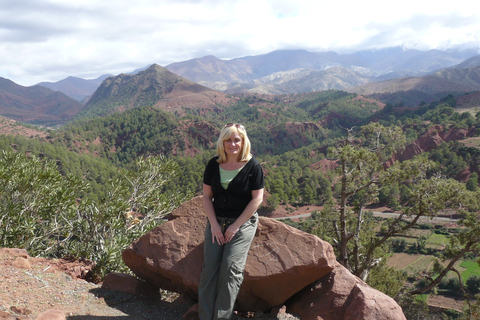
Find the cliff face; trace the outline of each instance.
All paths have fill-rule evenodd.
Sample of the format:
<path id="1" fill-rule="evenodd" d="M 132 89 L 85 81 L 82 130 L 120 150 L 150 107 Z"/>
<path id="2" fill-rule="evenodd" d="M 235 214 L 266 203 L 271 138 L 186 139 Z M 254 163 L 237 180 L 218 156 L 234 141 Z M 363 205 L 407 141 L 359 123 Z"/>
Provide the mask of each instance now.
<path id="1" fill-rule="evenodd" d="M 415 156 L 422 153 L 431 151 L 438 147 L 441 143 L 460 140 L 475 135 L 475 128 L 467 129 L 446 128 L 443 126 L 437 125 L 431 127 L 429 130 L 412 143 L 407 145 L 403 151 L 396 153 L 390 161 L 386 163 L 386 167 L 390 167 L 395 160 L 403 161 L 411 159 Z"/>

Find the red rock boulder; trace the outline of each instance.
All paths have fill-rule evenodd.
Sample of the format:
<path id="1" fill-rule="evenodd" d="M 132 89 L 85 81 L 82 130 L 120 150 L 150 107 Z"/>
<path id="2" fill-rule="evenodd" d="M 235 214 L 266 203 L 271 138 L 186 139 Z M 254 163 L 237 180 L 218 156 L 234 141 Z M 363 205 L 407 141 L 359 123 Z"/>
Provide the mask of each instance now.
<path id="1" fill-rule="evenodd" d="M 260 217 L 257 232 L 248 255 L 244 281 L 237 300 L 237 309 L 241 311 L 268 311 L 274 307 L 281 305 L 289 298 L 313 282 L 331 272 L 336 262 L 331 245 L 314 236 L 271 219 Z M 203 241 L 206 218 L 203 212 L 202 197 L 196 197 L 173 212 L 167 222 L 153 229 L 136 241 L 123 251 L 123 259 L 126 264 L 137 276 L 158 287 L 185 294 L 195 300 L 198 298 L 198 286 L 203 260 Z"/>
<path id="2" fill-rule="evenodd" d="M 404 320 L 406 319 L 400 306 L 390 297 L 377 290 L 370 287 L 364 282 L 352 274 L 340 264 L 336 264 L 334 270 L 330 273 L 304 289 L 293 297 L 286 303 L 287 311 L 292 314 L 298 314 L 302 320 L 380 320 Z"/>

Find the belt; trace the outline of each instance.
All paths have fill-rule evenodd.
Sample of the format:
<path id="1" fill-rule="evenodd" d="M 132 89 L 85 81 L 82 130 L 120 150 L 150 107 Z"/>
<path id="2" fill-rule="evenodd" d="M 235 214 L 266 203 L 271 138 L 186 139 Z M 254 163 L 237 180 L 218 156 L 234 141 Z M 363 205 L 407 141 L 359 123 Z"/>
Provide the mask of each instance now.
<path id="1" fill-rule="evenodd" d="M 237 219 L 235 218 L 217 217 L 217 221 L 218 221 L 222 229 L 222 233 L 226 233 L 225 232 L 230 225 L 234 223 Z"/>
<path id="2" fill-rule="evenodd" d="M 222 229 L 222 233 L 225 233 L 226 229 L 238 219 L 236 218 L 218 217 L 216 217 L 218 222 L 220 225 Z M 253 223 L 258 219 L 258 214 L 256 211 L 249 220 Z"/>

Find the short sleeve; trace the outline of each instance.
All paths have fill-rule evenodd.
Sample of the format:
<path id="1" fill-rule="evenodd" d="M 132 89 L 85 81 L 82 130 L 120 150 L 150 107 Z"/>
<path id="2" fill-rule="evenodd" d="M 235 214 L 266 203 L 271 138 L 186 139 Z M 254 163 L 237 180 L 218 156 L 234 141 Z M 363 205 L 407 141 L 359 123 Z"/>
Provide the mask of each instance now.
<path id="1" fill-rule="evenodd" d="M 252 173 L 250 179 L 250 189 L 253 190 L 258 190 L 264 188 L 265 183 L 264 180 L 264 175 L 263 170 L 260 164 L 255 159 L 255 163 L 252 169 Z"/>

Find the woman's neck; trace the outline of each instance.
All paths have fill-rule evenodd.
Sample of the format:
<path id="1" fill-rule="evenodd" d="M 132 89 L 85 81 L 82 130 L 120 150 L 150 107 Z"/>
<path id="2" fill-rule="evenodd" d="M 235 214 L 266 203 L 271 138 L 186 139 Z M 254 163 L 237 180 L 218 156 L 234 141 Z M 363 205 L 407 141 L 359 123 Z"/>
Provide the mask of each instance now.
<path id="1" fill-rule="evenodd" d="M 225 161 L 225 163 L 233 163 L 240 162 L 240 156 L 234 155 L 232 155 L 226 154 Z"/>
<path id="2" fill-rule="evenodd" d="M 239 157 L 230 157 L 227 155 L 225 163 L 235 163 L 240 162 Z"/>

